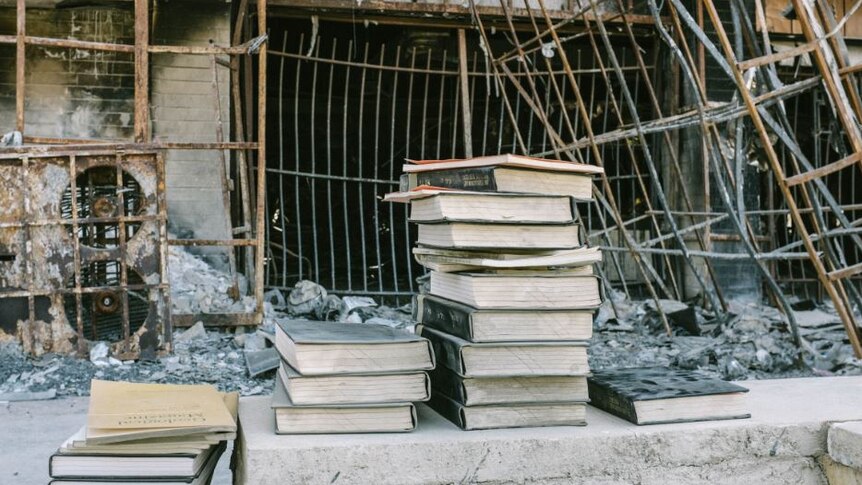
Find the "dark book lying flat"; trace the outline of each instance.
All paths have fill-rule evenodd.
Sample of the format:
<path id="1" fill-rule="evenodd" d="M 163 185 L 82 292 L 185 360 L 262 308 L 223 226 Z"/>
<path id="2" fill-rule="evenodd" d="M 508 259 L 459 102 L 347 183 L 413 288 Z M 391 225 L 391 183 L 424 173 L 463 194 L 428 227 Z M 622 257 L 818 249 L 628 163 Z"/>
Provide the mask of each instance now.
<path id="1" fill-rule="evenodd" d="M 434 367 L 434 357 L 428 342 L 419 336 L 400 330 L 381 325 L 336 323 L 285 319 L 277 321 L 275 346 L 284 360 L 302 376 L 359 373 L 391 373 L 428 370 Z"/>
<path id="2" fill-rule="evenodd" d="M 531 427 L 558 426 L 586 426 L 586 403 L 581 402 L 561 403 L 535 403 L 468 406 L 464 406 L 439 392 L 434 391 L 428 405 L 436 412 L 462 429 L 467 430 Z"/>
<path id="3" fill-rule="evenodd" d="M 582 402 L 588 401 L 587 384 L 587 376 L 526 376 L 504 377 L 486 377 L 468 378 L 460 376 L 443 366 L 439 366 L 431 372 L 432 386 L 436 392 L 441 392 L 461 404 L 467 406 L 498 404 L 526 404 L 537 403 Z"/>
<path id="4" fill-rule="evenodd" d="M 444 366 L 464 377 L 505 377 L 528 376 L 571 376 L 586 375 L 589 371 L 586 346 L 585 342 L 516 342 L 494 343 L 472 343 L 458 337 L 423 326 L 419 324 L 416 328 L 417 333 L 431 341 L 439 365 Z"/>
<path id="5" fill-rule="evenodd" d="M 414 309 L 414 318 L 417 322 L 427 326 L 459 337 L 472 342 L 480 342 L 586 340 L 592 337 L 592 320 L 593 310 L 550 310 L 546 311 L 491 309 L 480 310 L 464 304 L 432 295 L 418 295 L 415 300 Z"/>
<path id="6" fill-rule="evenodd" d="M 49 462 L 49 475 L 53 478 L 60 478 L 49 483 L 59 484 L 122 483 L 153 483 L 202 485 L 208 483 L 218 461 L 226 446 L 226 442 L 221 442 L 196 456 L 190 455 L 104 455 L 71 455 L 53 454 Z M 183 470 L 184 458 L 190 459 L 187 464 L 190 468 Z"/>
<path id="7" fill-rule="evenodd" d="M 639 425 L 698 421 L 749 418 L 750 414 L 745 409 L 745 394 L 749 389 L 716 378 L 708 377 L 696 372 L 663 368 L 627 368 L 596 371 L 588 378 L 589 395 L 593 406 Z"/>
<path id="8" fill-rule="evenodd" d="M 276 378 L 271 405 L 275 414 L 275 426 L 276 434 L 315 434 L 348 433 L 407 432 L 414 430 L 417 422 L 415 406 L 410 402 L 398 403 L 311 405 L 300 406 L 293 403 L 281 380 Z"/>

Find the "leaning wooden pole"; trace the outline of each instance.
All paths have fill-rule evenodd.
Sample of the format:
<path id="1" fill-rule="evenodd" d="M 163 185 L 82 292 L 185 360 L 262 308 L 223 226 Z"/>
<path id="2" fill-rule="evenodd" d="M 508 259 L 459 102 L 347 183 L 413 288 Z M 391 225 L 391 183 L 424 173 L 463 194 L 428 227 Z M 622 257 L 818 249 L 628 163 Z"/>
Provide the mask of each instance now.
<path id="1" fill-rule="evenodd" d="M 266 190 L 266 109 L 267 53 L 268 40 L 259 47 L 258 58 L 258 101 L 257 134 L 258 140 L 257 163 L 256 234 L 257 242 L 255 264 L 255 296 L 257 304 L 258 318 L 262 320 L 264 308 L 263 303 L 264 286 L 265 240 L 265 226 L 266 216 L 265 212 Z M 257 5 L 258 27 L 258 36 L 267 35 L 267 0 L 258 0 Z"/>
<path id="2" fill-rule="evenodd" d="M 23 134 L 25 127 L 25 66 L 26 50 L 25 37 L 26 15 L 25 0 L 17 0 L 17 8 L 16 13 L 17 17 L 16 48 L 16 130 Z"/>

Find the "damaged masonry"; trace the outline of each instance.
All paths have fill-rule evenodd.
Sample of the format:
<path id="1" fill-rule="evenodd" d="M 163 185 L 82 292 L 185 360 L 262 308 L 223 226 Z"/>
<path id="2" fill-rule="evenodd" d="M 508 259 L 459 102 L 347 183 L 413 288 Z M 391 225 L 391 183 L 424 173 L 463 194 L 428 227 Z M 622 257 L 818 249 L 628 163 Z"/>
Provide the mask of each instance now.
<path id="1" fill-rule="evenodd" d="M 0 482 L 44 483 L 42 440 L 54 447 L 95 400 L 94 381 L 213 386 L 227 394 L 209 396 L 234 423 L 219 434 L 212 483 L 568 483 L 583 475 L 585 483 L 862 483 L 862 429 L 837 431 L 834 424 L 862 418 L 862 0 L 137 0 L 0 0 L 0 289 L 0 409 L 14 437 L 0 441 L 0 454 L 17 463 L 0 471 Z M 716 383 L 734 389 L 734 412 L 709 414 L 719 404 L 678 407 L 731 419 L 701 426 L 696 418 L 623 422 L 600 404 L 602 374 L 638 367 L 657 368 L 703 390 Z M 514 154 L 531 189 L 510 196 L 498 183 L 449 196 L 463 213 L 507 199 L 516 215 L 417 218 L 411 196 L 460 186 L 416 183 L 418 174 L 468 166 L 431 163 Z M 295 411 L 343 409 L 359 404 L 400 409 L 404 433 L 328 435 L 375 428 L 308 427 L 321 433 L 274 437 Z M 494 225 L 506 238 L 513 226 L 533 237 L 476 245 L 443 244 L 416 228 L 457 223 Z M 297 332 L 326 333 L 320 326 L 341 329 L 327 342 L 359 362 L 297 362 Z M 346 333 L 383 332 L 422 352 L 422 366 L 397 368 L 395 351 L 360 348 Z M 540 424 L 504 432 L 466 425 L 466 414 L 497 408 Z M 415 399 L 379 398 L 378 389 L 350 391 L 396 370 L 410 374 Z M 485 345 L 490 369 L 470 374 L 461 351 Z M 462 333 L 433 327 L 433 311 L 463 312 Z M 565 426 L 541 421 L 531 407 L 570 405 Z M 472 278 L 493 275 L 486 300 L 459 298 Z M 554 199 L 563 217 L 526 217 L 539 210 L 516 200 Z M 482 380 L 501 396 L 468 401 L 466 380 Z M 294 401 L 289 380 L 305 379 L 323 390 Z M 440 388 L 452 383 L 456 418 L 440 412 Z M 476 339 L 472 317 L 485 309 L 496 317 Z M 518 347 L 553 349 L 542 363 Z M 533 301 L 572 290 L 563 303 Z M 580 395 L 551 393 L 577 381 Z M 551 378 L 541 384 L 533 388 L 516 379 Z M 232 450 L 230 471 L 217 454 Z M 535 281 L 560 276 L 559 288 Z M 38 468 L 20 457 L 24 451 L 39 459 Z M 843 452 L 839 437 L 857 440 Z"/>
<path id="2" fill-rule="evenodd" d="M 403 159 L 446 159 L 513 153 L 603 166 L 592 204 L 579 206 L 583 240 L 605 252 L 605 261 L 596 267 L 608 299 L 597 314 L 592 367 L 660 365 L 702 370 L 726 379 L 861 374 L 862 244 L 860 237 L 862 142 L 859 66 L 862 1 L 632 0 L 418 2 L 273 0 L 201 6 L 195 0 L 114 2 L 1 2 L 0 40 L 4 147 L 0 151 L 0 323 L 3 393 L 84 394 L 92 376 L 168 382 L 209 382 L 248 394 L 268 393 L 273 372 L 257 372 L 247 354 L 269 350 L 273 317 L 280 314 L 411 328 L 410 299 L 426 282 L 410 251 L 416 236 L 403 207 L 379 203 L 384 194 L 397 189 Z"/>

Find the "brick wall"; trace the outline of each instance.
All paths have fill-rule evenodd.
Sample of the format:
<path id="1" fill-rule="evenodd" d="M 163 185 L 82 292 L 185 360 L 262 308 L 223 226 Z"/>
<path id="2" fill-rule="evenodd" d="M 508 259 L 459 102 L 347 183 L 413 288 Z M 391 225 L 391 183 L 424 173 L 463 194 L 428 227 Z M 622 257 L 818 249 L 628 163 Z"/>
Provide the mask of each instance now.
<path id="1" fill-rule="evenodd" d="M 230 74 L 229 69 L 217 65 L 218 81 L 218 97 L 221 113 L 216 111 L 216 93 L 212 84 L 211 56 L 160 54 L 152 54 L 150 58 L 152 78 L 150 100 L 153 135 L 156 140 L 215 142 L 218 120 L 221 119 L 225 140 L 230 136 L 229 88 Z M 199 239 L 230 239 L 230 224 L 225 215 L 218 151 L 178 151 L 174 150 L 167 153 L 167 193 L 171 230 L 191 232 Z M 230 45 L 230 4 L 211 2 L 199 5 L 192 2 L 160 3 L 156 16 L 152 43 L 166 45 L 206 45 L 210 42 L 223 46 Z M 198 252 L 207 254 L 212 263 L 224 267 L 227 252 L 220 248 L 198 248 Z"/>
<path id="2" fill-rule="evenodd" d="M 132 54 L 27 46 L 25 134 L 35 136 L 131 140 L 133 136 L 134 67 Z M 229 70 L 219 66 L 218 97 L 222 113 L 217 112 L 210 56 L 151 54 L 150 111 L 154 140 L 214 142 L 219 117 L 223 122 L 224 137 L 229 138 Z M 221 159 L 217 151 L 174 151 L 166 153 L 167 191 L 170 230 L 185 237 L 225 239 L 230 237 L 230 223 L 226 216 L 219 165 Z M 27 35 L 127 44 L 134 44 L 134 15 L 131 8 L 91 7 L 87 8 L 27 9 Z M 151 43 L 166 45 L 206 45 L 211 41 L 219 45 L 230 45 L 230 3 L 185 1 L 157 2 L 154 9 Z M 0 45 L 0 135 L 15 128 L 15 45 Z M 15 9 L 0 7 L 0 34 L 15 35 Z M 216 265 L 224 267 L 227 253 L 222 249 L 202 249 Z"/>
<path id="3" fill-rule="evenodd" d="M 121 139 L 131 137 L 133 118 L 133 58 L 131 54 L 33 46 L 27 46 L 25 119 L 27 135 L 56 137 Z M 102 8 L 76 8 L 72 9 L 32 9 L 27 11 L 27 35 L 105 42 L 133 43 L 133 12 L 128 9 Z M 5 132 L 15 128 L 15 45 L 1 45 L 0 53 L 0 131 Z M 0 34 L 15 34 L 15 10 L 0 8 Z"/>

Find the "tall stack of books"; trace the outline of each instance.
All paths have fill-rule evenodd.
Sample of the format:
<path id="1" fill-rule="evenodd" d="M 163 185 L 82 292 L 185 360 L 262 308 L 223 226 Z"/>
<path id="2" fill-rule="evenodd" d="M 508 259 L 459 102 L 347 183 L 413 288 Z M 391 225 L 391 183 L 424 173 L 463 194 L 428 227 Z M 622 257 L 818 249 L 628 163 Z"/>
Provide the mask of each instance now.
<path id="1" fill-rule="evenodd" d="M 87 424 L 65 442 L 50 459 L 49 468 L 52 484 L 79 485 L 148 483 L 205 485 L 209 483 L 227 441 L 236 438 L 237 393 L 224 394 L 207 385 L 172 385 L 113 382 L 94 380 L 92 384 Z"/>
<path id="2" fill-rule="evenodd" d="M 401 191 L 387 196 L 389 202 L 410 202 L 410 220 L 418 224 L 418 246 L 413 252 L 419 263 L 431 270 L 429 294 L 419 295 L 414 305 L 417 333 L 431 340 L 439 366 L 432 374 L 431 407 L 464 429 L 574 425 L 585 425 L 588 365 L 587 344 L 592 334 L 592 315 L 601 302 L 598 282 L 591 267 L 602 259 L 598 249 L 588 248 L 580 239 L 574 202 L 592 198 L 592 176 L 602 170 L 594 166 L 508 155 L 468 159 L 405 164 Z"/>
<path id="3" fill-rule="evenodd" d="M 434 356 L 428 339 L 382 325 L 337 323 L 299 320 L 282 320 L 277 322 L 275 345 L 282 359 L 272 399 L 277 434 L 408 432 L 416 428 L 417 418 L 414 402 L 427 401 L 430 396 L 430 385 L 427 371 L 434 368 Z"/>

